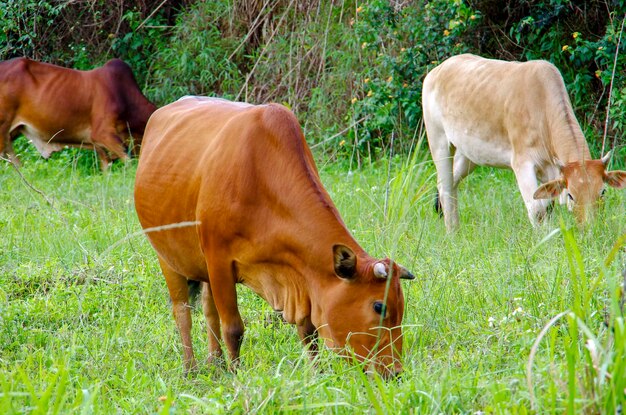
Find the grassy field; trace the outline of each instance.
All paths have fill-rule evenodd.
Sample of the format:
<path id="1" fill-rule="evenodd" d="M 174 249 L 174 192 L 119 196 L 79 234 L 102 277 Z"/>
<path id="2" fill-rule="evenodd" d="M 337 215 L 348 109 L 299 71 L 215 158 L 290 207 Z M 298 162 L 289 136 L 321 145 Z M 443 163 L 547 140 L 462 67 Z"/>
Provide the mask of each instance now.
<path id="1" fill-rule="evenodd" d="M 592 227 L 577 229 L 567 211 L 557 206 L 548 222 L 533 230 L 510 172 L 480 169 L 460 187 L 461 231 L 450 237 L 433 210 L 434 170 L 428 162 L 404 159 L 375 163 L 352 172 L 348 165 L 320 164 L 322 179 L 351 231 L 369 254 L 394 257 L 418 277 L 403 283 L 406 298 L 404 374 L 401 379 L 387 382 L 368 376 L 325 349 L 314 367 L 302 349 L 294 327 L 281 323 L 262 300 L 242 286 L 239 303 L 246 327 L 239 371 L 231 374 L 219 367 L 204 368 L 195 378 L 183 378 L 181 346 L 170 309 L 166 287 L 154 253 L 140 230 L 133 208 L 132 192 L 136 162 L 116 166 L 105 175 L 93 169 L 90 153 L 68 153 L 47 161 L 27 156 L 19 173 L 7 162 L 0 162 L 0 413 L 101 413 L 408 413 L 619 413 L 626 402 L 626 329 L 620 303 L 626 229 L 626 193 L 608 189 L 604 208 Z M 206 357 L 206 338 L 200 310 L 194 313 L 194 341 L 199 359 Z"/>

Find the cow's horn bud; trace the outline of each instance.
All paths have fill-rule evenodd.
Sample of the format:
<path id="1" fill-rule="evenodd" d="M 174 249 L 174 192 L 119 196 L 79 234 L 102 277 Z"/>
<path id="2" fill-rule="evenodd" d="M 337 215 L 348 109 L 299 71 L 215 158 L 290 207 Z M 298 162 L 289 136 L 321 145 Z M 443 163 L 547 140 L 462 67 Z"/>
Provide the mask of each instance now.
<path id="1" fill-rule="evenodd" d="M 374 265 L 374 274 L 377 278 L 381 278 L 383 279 L 387 278 L 388 275 L 384 264 L 379 262 Z"/>

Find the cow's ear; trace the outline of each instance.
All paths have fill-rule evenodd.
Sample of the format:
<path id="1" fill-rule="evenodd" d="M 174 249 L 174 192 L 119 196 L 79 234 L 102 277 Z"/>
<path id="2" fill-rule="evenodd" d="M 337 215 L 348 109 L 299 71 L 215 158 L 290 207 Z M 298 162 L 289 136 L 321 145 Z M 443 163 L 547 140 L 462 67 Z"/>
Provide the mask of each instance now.
<path id="1" fill-rule="evenodd" d="M 626 171 L 615 170 L 613 171 L 606 172 L 604 179 L 605 183 L 610 186 L 618 189 L 622 189 L 626 188 Z"/>
<path id="2" fill-rule="evenodd" d="M 562 178 L 550 181 L 540 186 L 535 192 L 533 196 L 534 199 L 550 199 L 558 197 L 562 191 L 566 189 L 566 183 L 565 179 Z"/>
<path id="3" fill-rule="evenodd" d="M 337 276 L 341 278 L 347 279 L 351 279 L 355 277 L 357 265 L 357 260 L 356 256 L 352 250 L 348 247 L 344 245 L 340 244 L 333 245 L 334 265 L 334 269 Z"/>

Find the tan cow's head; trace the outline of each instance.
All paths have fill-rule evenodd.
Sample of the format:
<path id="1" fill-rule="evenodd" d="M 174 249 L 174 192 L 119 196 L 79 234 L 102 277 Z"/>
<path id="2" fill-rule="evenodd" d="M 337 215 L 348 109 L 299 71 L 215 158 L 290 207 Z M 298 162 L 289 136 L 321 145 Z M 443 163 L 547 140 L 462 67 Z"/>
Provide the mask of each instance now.
<path id="1" fill-rule="evenodd" d="M 603 193 L 605 184 L 618 189 L 626 188 L 626 171 L 606 171 L 605 167 L 610 157 L 610 152 L 601 159 L 569 163 L 561 167 L 562 177 L 544 184 L 537 189 L 534 194 L 534 199 L 545 199 L 556 198 L 566 189 L 569 209 L 574 211 L 576 219 L 581 223 L 585 223 L 595 211 Z"/>
<path id="2" fill-rule="evenodd" d="M 368 369 L 373 369 L 386 378 L 400 373 L 402 369 L 401 359 L 402 351 L 402 330 L 401 325 L 404 309 L 404 297 L 399 279 L 414 279 L 413 275 L 403 267 L 386 259 L 379 261 L 368 258 L 358 258 L 349 247 L 337 244 L 333 247 L 335 275 L 338 279 L 331 290 L 323 294 L 323 301 L 320 306 L 322 324 L 318 326 L 318 334 L 324 339 L 327 346 L 333 349 L 340 349 L 343 355 L 356 357 L 360 361 L 370 362 Z"/>

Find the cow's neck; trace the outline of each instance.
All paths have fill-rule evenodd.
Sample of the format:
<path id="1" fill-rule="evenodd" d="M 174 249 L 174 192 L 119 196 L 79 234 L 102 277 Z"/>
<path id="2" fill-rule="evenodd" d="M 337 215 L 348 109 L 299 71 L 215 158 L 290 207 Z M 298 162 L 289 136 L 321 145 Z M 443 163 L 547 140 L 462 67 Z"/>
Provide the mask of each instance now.
<path id="1" fill-rule="evenodd" d="M 591 159 L 590 152 L 581 128 L 575 116 L 564 86 L 562 86 L 559 94 L 555 94 L 555 99 L 552 105 L 552 114 L 560 114 L 549 120 L 552 150 L 560 162 L 563 164 Z"/>
<path id="2" fill-rule="evenodd" d="M 342 244 L 351 248 L 357 256 L 366 255 L 347 229 L 330 197 L 322 185 L 311 155 L 303 140 L 296 142 L 298 148 L 296 152 L 300 157 L 294 157 L 284 160 L 283 153 L 258 152 L 264 155 L 264 161 L 277 166 L 283 166 L 282 170 L 293 173 L 289 179 L 289 185 L 285 185 L 288 181 L 275 175 L 270 176 L 256 175 L 266 180 L 258 186 L 268 190 L 274 196 L 261 206 L 274 210 L 265 217 L 277 218 L 272 222 L 272 228 L 268 228 L 266 223 L 259 224 L 258 229 L 263 229 L 263 239 L 273 243 L 271 253 L 262 260 L 271 262 L 269 274 L 261 270 L 267 269 L 267 262 L 259 265 L 257 274 L 264 281 L 252 288 L 269 302 L 275 309 L 281 310 L 287 322 L 299 324 L 303 319 L 310 318 L 312 309 L 320 307 L 320 300 L 339 278 L 334 274 L 333 261 L 333 245 Z M 258 164 L 262 165 L 261 159 Z"/>

